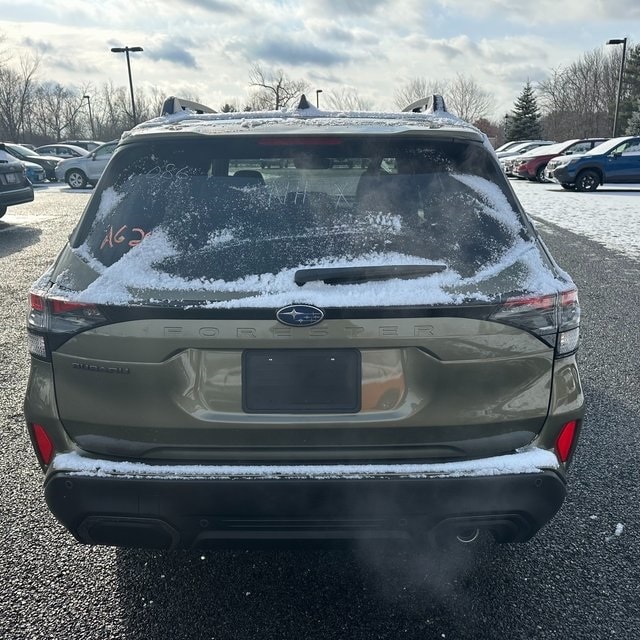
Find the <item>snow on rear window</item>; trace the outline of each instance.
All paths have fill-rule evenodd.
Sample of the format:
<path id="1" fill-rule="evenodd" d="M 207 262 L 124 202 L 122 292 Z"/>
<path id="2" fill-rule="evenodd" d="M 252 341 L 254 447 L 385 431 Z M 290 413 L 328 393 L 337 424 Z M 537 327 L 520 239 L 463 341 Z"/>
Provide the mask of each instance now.
<path id="1" fill-rule="evenodd" d="M 262 307 L 304 302 L 324 306 L 383 306 L 451 303 L 470 298 L 485 300 L 508 289 L 537 292 L 560 290 L 567 284 L 557 281 L 535 243 L 524 232 L 522 221 L 506 194 L 469 150 L 407 141 L 375 146 L 331 139 L 333 143 L 310 148 L 274 147 L 244 142 L 235 155 L 198 146 L 180 153 L 158 150 L 132 159 L 121 169 L 113 158 L 109 187 L 96 194 L 88 210 L 85 235 L 73 252 L 97 273 L 89 287 L 71 294 L 75 299 L 105 304 L 131 304 L 165 298 L 200 301 L 216 307 Z M 308 281 L 302 288 L 293 281 L 297 269 L 392 265 L 441 265 L 443 270 L 425 277 L 336 285 Z"/>

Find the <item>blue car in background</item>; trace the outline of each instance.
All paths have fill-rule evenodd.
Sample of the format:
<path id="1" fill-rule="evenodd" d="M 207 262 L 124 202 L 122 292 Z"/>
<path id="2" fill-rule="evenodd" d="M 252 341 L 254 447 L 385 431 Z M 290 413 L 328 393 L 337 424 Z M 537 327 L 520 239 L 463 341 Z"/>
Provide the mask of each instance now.
<path id="1" fill-rule="evenodd" d="M 640 136 L 625 136 L 611 139 L 583 154 L 557 157 L 548 162 L 546 173 L 547 178 L 560 184 L 564 189 L 574 189 L 578 191 L 594 191 L 601 184 L 627 184 L 640 183 Z"/>
<path id="2" fill-rule="evenodd" d="M 45 182 L 46 178 L 46 173 L 44 169 L 39 165 L 28 161 L 20 161 L 23 166 L 25 167 L 26 175 L 29 180 L 32 184 L 37 184 Z"/>

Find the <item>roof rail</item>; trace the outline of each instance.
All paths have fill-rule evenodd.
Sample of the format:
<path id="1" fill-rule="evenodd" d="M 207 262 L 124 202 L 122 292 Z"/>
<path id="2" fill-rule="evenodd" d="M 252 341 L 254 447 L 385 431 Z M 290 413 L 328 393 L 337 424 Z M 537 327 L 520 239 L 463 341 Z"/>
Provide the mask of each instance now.
<path id="1" fill-rule="evenodd" d="M 216 111 L 205 105 L 189 100 L 172 96 L 166 98 L 162 106 L 160 115 L 163 116 L 178 113 L 187 109 L 194 111 L 199 114 L 210 113 L 216 113 Z"/>
<path id="2" fill-rule="evenodd" d="M 425 97 L 415 101 L 410 104 L 403 109 L 402 112 L 428 112 L 432 113 L 443 112 L 447 112 L 445 102 L 443 96 L 438 94 L 434 94 L 431 96 Z"/>

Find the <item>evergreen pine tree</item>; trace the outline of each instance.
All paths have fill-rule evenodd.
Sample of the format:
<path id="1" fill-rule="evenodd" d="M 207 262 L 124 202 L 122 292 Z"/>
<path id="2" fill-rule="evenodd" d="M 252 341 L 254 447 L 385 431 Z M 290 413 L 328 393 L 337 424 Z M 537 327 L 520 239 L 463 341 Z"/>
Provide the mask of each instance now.
<path id="1" fill-rule="evenodd" d="M 636 102 L 636 110 L 632 114 L 627 123 L 626 135 L 640 135 L 640 98 Z"/>
<path id="2" fill-rule="evenodd" d="M 510 117 L 506 137 L 507 141 L 515 140 L 538 139 L 542 137 L 541 115 L 538 107 L 536 98 L 532 87 L 530 81 L 527 81 L 519 97 L 517 98 L 513 112 Z"/>
<path id="3" fill-rule="evenodd" d="M 623 77 L 622 92 L 620 104 L 618 131 L 620 132 L 625 131 L 633 112 L 637 109 L 638 100 L 640 100 L 640 44 L 631 47 L 627 52 Z"/>

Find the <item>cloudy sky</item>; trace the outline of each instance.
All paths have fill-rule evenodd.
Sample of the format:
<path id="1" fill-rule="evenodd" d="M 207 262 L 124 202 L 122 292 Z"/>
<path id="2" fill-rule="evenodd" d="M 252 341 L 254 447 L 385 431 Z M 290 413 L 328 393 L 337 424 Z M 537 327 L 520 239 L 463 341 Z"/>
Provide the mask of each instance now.
<path id="1" fill-rule="evenodd" d="M 266 68 L 282 68 L 291 78 L 306 78 L 314 92 L 354 88 L 377 109 L 394 109 L 394 91 L 416 76 L 439 81 L 464 72 L 494 96 L 493 118 L 508 112 L 527 79 L 535 82 L 544 78 L 550 69 L 577 59 L 584 52 L 603 46 L 607 39 L 628 37 L 636 42 L 640 39 L 640 0 L 313 0 L 0 0 L 0 47 L 17 61 L 21 55 L 36 51 L 43 56 L 38 77 L 80 87 L 89 83 L 127 85 L 125 56 L 109 52 L 112 46 L 143 46 L 144 52 L 131 55 L 134 85 L 157 86 L 170 95 L 190 94 L 216 109 L 227 101 L 247 102 L 249 67 L 257 61 Z"/>

